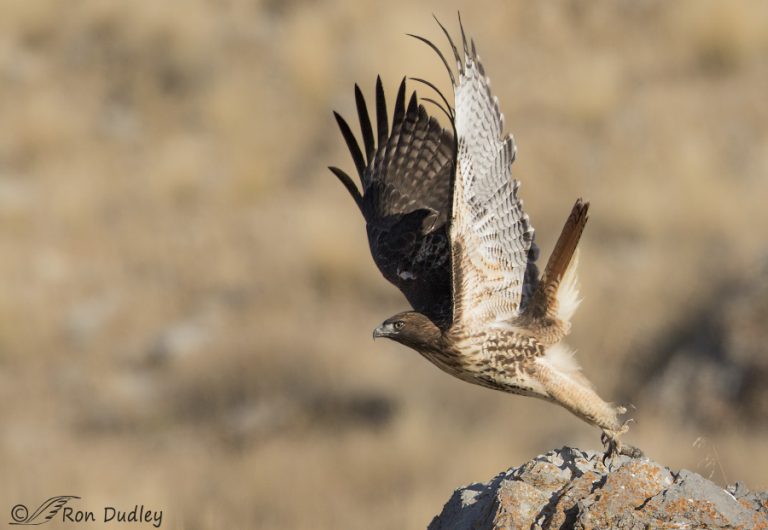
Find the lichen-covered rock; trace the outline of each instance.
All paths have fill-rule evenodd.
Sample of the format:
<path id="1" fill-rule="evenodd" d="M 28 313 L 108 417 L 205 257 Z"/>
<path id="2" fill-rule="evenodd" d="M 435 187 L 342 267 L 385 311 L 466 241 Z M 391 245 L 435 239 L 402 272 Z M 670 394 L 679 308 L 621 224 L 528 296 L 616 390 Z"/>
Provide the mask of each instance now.
<path id="1" fill-rule="evenodd" d="M 625 529 L 668 528 L 725 528 L 768 529 L 768 492 L 750 492 L 744 485 L 737 483 L 726 490 L 690 471 L 674 472 L 659 464 L 644 458 L 635 460 L 625 456 L 616 457 L 605 465 L 601 453 L 565 447 L 539 456 L 521 466 L 507 470 L 485 483 L 473 484 L 456 490 L 441 512 L 429 525 L 429 530 L 592 529 L 612 528 Z"/>

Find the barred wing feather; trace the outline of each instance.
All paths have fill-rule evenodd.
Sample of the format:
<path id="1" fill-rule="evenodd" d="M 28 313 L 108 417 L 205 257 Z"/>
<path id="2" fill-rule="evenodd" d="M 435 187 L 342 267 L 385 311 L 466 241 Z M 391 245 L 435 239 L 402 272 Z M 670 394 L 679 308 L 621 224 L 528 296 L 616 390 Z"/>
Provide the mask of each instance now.
<path id="1" fill-rule="evenodd" d="M 519 182 L 512 179 L 511 170 L 516 150 L 512 136 L 502 137 L 503 118 L 472 43 L 471 50 L 462 32 L 464 51 L 463 61 L 456 55 L 459 72 L 455 85 L 455 125 L 458 142 L 457 162 L 450 233 L 452 253 L 454 325 L 477 329 L 490 325 L 508 323 L 519 315 L 524 298 L 533 287 L 526 284 L 526 274 L 531 256 L 534 231 L 517 195 Z"/>

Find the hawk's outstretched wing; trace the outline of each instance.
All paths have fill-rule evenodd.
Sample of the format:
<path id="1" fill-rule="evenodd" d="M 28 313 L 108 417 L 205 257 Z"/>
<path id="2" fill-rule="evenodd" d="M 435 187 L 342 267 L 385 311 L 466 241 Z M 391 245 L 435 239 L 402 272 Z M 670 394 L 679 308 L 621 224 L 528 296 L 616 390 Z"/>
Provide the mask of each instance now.
<path id="1" fill-rule="evenodd" d="M 512 179 L 511 170 L 516 150 L 512 136 L 503 136 L 503 118 L 496 99 L 492 94 L 473 42 L 468 43 L 462 27 L 463 57 L 458 51 L 445 28 L 457 65 L 458 77 L 449 70 L 454 86 L 455 101 L 454 120 L 458 144 L 456 176 L 454 186 L 450 232 L 452 255 L 454 324 L 465 328 L 482 329 L 489 325 L 510 322 L 516 318 L 534 290 L 538 274 L 535 264 L 537 249 L 533 242 L 534 231 L 517 195 L 519 182 Z"/>
<path id="2" fill-rule="evenodd" d="M 451 320 L 450 248 L 447 229 L 450 212 L 456 148 L 453 135 L 438 124 L 417 101 L 415 91 L 405 105 L 405 79 L 400 85 L 396 100 L 391 131 L 388 122 L 386 103 L 380 77 L 376 87 L 377 136 L 374 135 L 365 100 L 359 88 L 355 87 L 356 102 L 365 152 L 362 151 L 346 121 L 335 113 L 338 124 L 350 150 L 362 185 L 362 192 L 346 173 L 335 167 L 329 168 L 348 189 L 366 220 L 370 249 L 375 262 L 385 277 L 402 291 L 415 310 L 424 314 L 440 325 L 449 325 Z"/>

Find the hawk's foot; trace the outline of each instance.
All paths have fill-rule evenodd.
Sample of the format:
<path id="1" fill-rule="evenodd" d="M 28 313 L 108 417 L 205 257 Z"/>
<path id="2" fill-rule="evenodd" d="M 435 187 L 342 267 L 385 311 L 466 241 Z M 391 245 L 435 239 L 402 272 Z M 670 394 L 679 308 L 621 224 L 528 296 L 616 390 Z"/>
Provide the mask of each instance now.
<path id="1" fill-rule="evenodd" d="M 629 419 L 617 430 L 611 430 L 603 429 L 601 436 L 601 441 L 606 448 L 606 451 L 603 457 L 603 463 L 607 465 L 608 461 L 613 459 L 614 456 L 623 455 L 633 458 L 639 458 L 645 455 L 640 449 L 628 444 L 622 444 L 620 440 L 620 436 L 626 433 L 629 429 L 629 423 L 633 420 Z"/>

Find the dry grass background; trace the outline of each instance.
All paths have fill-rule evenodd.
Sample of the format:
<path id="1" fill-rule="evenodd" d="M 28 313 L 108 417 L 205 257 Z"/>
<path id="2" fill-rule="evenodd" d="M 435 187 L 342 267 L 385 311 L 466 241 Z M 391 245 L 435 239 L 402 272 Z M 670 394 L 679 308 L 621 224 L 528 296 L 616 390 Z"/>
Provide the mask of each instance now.
<path id="1" fill-rule="evenodd" d="M 515 169 L 545 257 L 575 196 L 585 196 L 594 204 L 580 263 L 584 297 L 571 341 L 602 394 L 632 401 L 639 407 L 629 440 L 666 465 L 704 471 L 716 451 L 719 481 L 743 479 L 754 489 L 768 488 L 768 431 L 763 421 L 733 422 L 706 429 L 623 391 L 650 356 L 658 338 L 680 326 L 686 312 L 702 308 L 725 282 L 750 278 L 765 252 L 768 217 L 768 10 L 764 2 L 683 1 L 549 2 L 404 2 L 193 0 L 187 2 L 6 0 L 0 2 L 0 515 L 7 520 L 12 505 L 60 494 L 80 495 L 88 507 L 142 503 L 165 510 L 165 528 L 423 528 L 457 485 L 479 480 L 561 444 L 598 447 L 598 432 L 551 405 L 492 392 L 452 380 L 403 347 L 369 339 L 373 326 L 406 304 L 371 264 L 359 213 L 325 165 L 352 166 L 330 114 L 332 107 L 353 117 L 353 82 L 370 94 L 380 72 L 390 94 L 404 74 L 447 82 L 440 63 L 427 48 L 403 35 L 410 31 L 440 40 L 432 11 L 454 28 L 457 8 L 477 42 L 519 149 Z M 692 447 L 700 435 L 709 443 Z"/>

